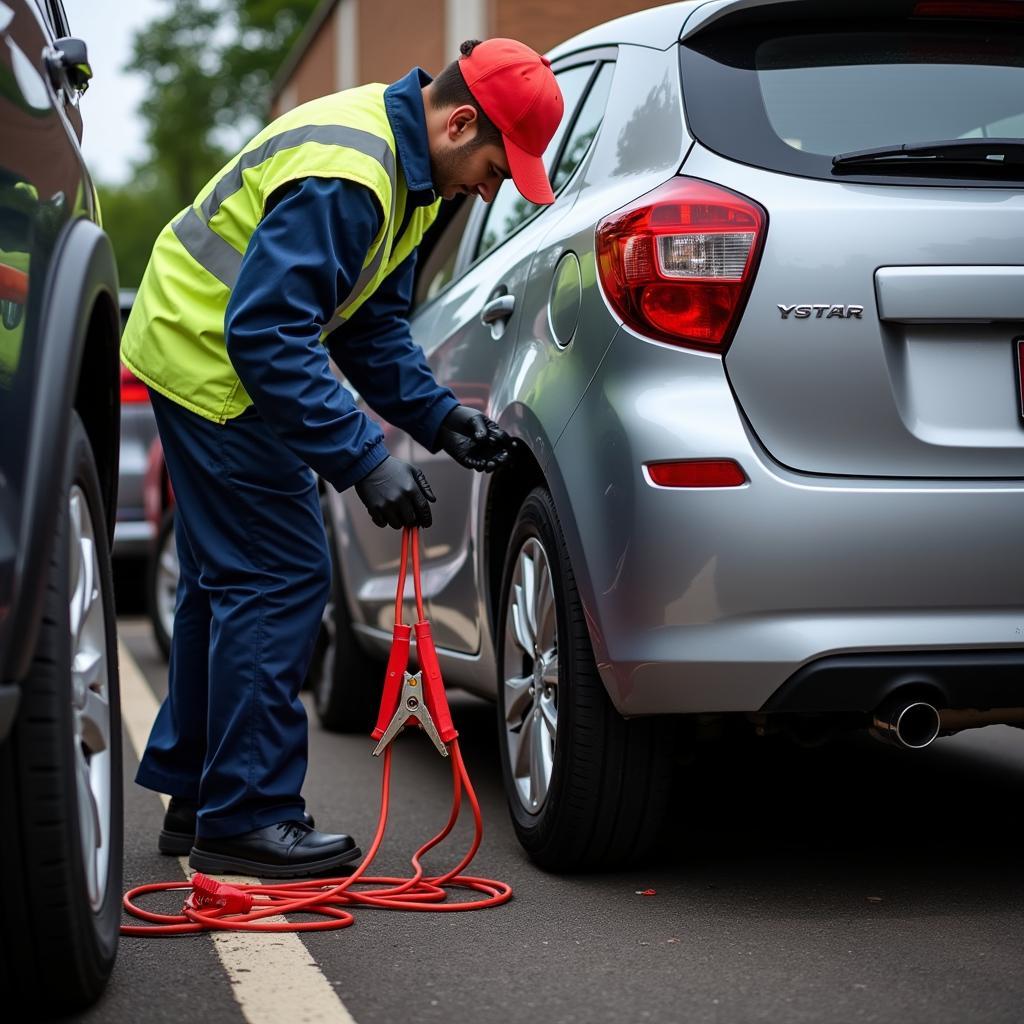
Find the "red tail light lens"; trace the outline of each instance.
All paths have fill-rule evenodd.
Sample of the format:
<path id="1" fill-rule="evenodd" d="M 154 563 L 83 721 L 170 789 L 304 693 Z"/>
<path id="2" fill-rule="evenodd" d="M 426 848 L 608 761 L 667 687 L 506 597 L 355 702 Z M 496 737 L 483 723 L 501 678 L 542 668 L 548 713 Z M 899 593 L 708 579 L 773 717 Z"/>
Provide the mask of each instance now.
<path id="1" fill-rule="evenodd" d="M 148 390 L 145 384 L 137 378 L 122 364 L 120 368 L 120 394 L 122 404 L 134 404 L 150 401 Z"/>
<path id="2" fill-rule="evenodd" d="M 728 459 L 692 460 L 652 463 L 646 464 L 647 473 L 652 483 L 664 487 L 687 488 L 728 487 L 740 486 L 747 482 L 746 474 L 736 461 Z"/>
<path id="3" fill-rule="evenodd" d="M 610 302 L 625 323 L 641 333 L 667 342 L 718 352 L 725 350 L 739 320 L 763 245 L 767 219 L 762 207 L 745 197 L 697 179 L 677 177 L 601 221 L 597 228 L 596 243 L 600 278 Z"/>

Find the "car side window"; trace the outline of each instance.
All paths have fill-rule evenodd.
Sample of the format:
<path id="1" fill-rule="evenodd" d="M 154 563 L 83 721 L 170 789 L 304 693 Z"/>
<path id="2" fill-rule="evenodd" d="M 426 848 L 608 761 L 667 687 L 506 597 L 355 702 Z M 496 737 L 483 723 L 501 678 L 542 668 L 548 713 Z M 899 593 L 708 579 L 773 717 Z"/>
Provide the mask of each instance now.
<path id="1" fill-rule="evenodd" d="M 564 106 L 563 117 L 542 157 L 550 175 L 554 161 L 560 150 L 562 140 L 572 121 L 593 72 L 593 61 L 556 73 L 556 79 L 563 94 Z"/>
<path id="2" fill-rule="evenodd" d="M 583 159 L 595 137 L 604 115 L 610 88 L 614 67 L 613 63 L 604 63 L 598 72 L 569 135 L 552 177 L 552 188 L 557 193 L 571 177 Z"/>
<path id="3" fill-rule="evenodd" d="M 461 240 L 466 228 L 473 203 L 463 200 L 459 208 L 444 227 L 416 275 L 416 282 L 412 304 L 413 311 L 433 298 L 452 280 Z"/>
<path id="4" fill-rule="evenodd" d="M 496 248 L 537 211 L 539 207 L 522 197 L 511 180 L 506 180 L 500 187 L 490 207 L 477 248 L 475 256 L 479 258 Z"/>
<path id="5" fill-rule="evenodd" d="M 540 208 L 522 197 L 511 180 L 506 180 L 500 187 L 488 211 L 481 235 L 476 247 L 475 258 L 480 257 L 496 248 Z M 559 127 L 545 151 L 544 160 L 550 175 L 553 162 L 559 152 L 565 132 L 572 122 L 575 111 L 593 71 L 593 63 L 571 67 L 556 75 L 565 103 L 565 112 Z"/>

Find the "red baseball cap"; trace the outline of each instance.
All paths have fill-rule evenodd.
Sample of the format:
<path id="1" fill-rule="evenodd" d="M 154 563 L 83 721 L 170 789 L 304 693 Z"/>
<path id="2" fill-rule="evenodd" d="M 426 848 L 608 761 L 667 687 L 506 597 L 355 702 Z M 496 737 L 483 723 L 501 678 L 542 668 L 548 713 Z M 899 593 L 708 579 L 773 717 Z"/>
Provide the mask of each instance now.
<path id="1" fill-rule="evenodd" d="M 547 173 L 541 158 L 560 122 L 564 111 L 564 101 L 548 59 L 521 42 L 505 38 L 493 38 L 477 44 L 468 56 L 461 57 L 459 66 L 467 86 L 483 111 L 501 132 L 511 175 L 518 190 L 528 200 L 537 204 L 550 204 L 555 200 Z"/>

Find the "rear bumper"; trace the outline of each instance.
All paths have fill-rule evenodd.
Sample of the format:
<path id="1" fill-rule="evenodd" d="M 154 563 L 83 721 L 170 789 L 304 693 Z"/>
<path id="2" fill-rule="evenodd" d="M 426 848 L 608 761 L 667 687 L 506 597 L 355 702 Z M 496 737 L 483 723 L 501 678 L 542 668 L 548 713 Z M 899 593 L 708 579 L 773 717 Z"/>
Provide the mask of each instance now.
<path id="1" fill-rule="evenodd" d="M 774 693 L 761 710 L 767 713 L 810 713 L 869 712 L 879 707 L 898 689 L 913 688 L 917 700 L 927 698 L 938 708 L 983 710 L 1024 706 L 1024 647 L 999 651 L 976 651 L 915 652 L 881 655 L 850 655 L 827 657 L 803 666 Z"/>
<path id="2" fill-rule="evenodd" d="M 554 450 L 562 477 L 559 502 L 602 676 L 615 705 L 625 714 L 759 711 L 802 666 L 835 655 L 870 653 L 887 655 L 997 650 L 1024 651 L 1024 546 L 1018 528 L 1024 481 L 913 481 L 813 476 L 782 468 L 769 457 L 737 408 L 720 359 L 643 340 L 622 330 Z M 741 465 L 750 481 L 742 487 L 699 490 L 657 488 L 646 481 L 641 467 L 652 460 L 731 457 Z M 836 676 L 824 675 L 818 685 L 829 690 Z"/>

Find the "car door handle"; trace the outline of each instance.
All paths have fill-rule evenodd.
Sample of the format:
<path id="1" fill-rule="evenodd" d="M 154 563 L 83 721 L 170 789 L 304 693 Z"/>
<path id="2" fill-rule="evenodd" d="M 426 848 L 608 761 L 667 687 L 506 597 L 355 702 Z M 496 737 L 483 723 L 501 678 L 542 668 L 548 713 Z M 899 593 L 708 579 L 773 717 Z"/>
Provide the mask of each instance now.
<path id="1" fill-rule="evenodd" d="M 515 305 L 515 297 L 511 295 L 502 295 L 488 301 L 483 308 L 481 315 L 481 321 L 485 324 L 494 324 L 508 319 L 512 315 Z"/>

